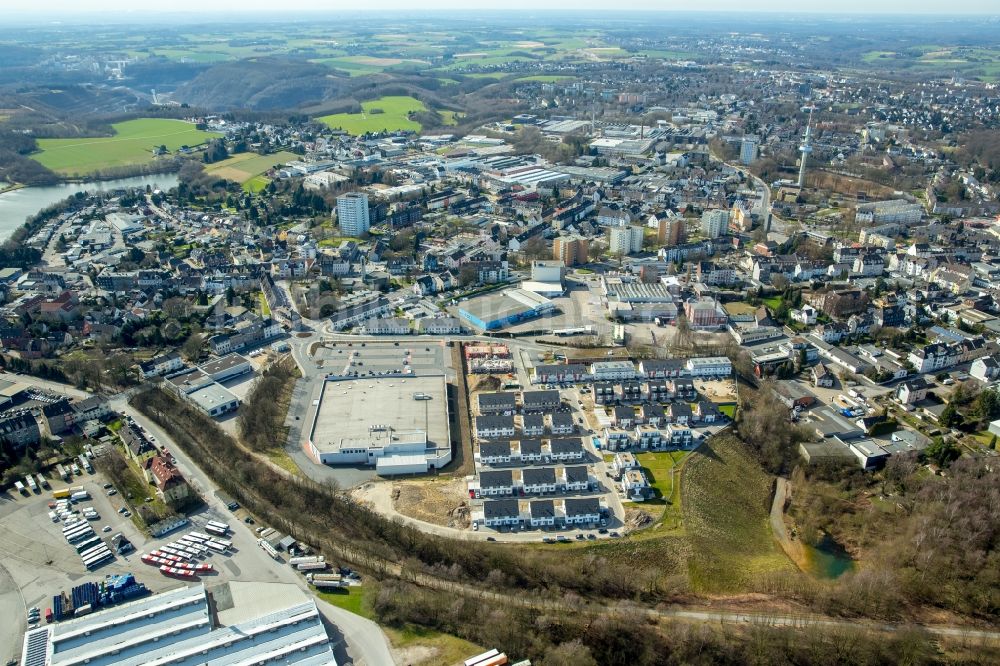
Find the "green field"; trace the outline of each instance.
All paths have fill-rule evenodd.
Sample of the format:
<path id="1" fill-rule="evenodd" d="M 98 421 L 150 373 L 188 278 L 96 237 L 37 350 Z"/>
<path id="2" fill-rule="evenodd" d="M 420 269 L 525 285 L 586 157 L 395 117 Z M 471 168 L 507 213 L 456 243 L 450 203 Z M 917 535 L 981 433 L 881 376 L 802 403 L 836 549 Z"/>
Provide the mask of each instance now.
<path id="1" fill-rule="evenodd" d="M 369 619 L 374 619 L 374 615 L 369 604 L 365 602 L 363 587 L 359 586 L 352 586 L 344 588 L 338 588 L 334 591 L 317 591 L 317 596 L 330 604 Z"/>
<path id="2" fill-rule="evenodd" d="M 266 187 L 270 181 L 262 175 L 273 167 L 292 161 L 298 160 L 299 156 L 291 152 L 281 151 L 281 152 L 265 155 L 250 152 L 237 154 L 227 159 L 206 166 L 206 172 L 214 174 L 226 179 L 242 184 L 247 191 L 256 192 Z"/>
<path id="3" fill-rule="evenodd" d="M 723 434 L 707 441 L 685 465 L 683 477 L 684 500 L 682 509 L 686 534 L 690 544 L 688 571 L 692 586 L 697 590 L 716 593 L 743 592 L 760 588 L 764 582 L 772 577 L 791 577 L 798 571 L 774 539 L 769 524 L 772 478 L 764 472 L 742 443 L 730 434 Z"/>
<path id="4" fill-rule="evenodd" d="M 546 83 L 553 83 L 573 80 L 577 77 L 565 75 L 536 75 L 532 76 L 522 77 L 515 80 L 518 81 L 524 81 Z"/>
<path id="5" fill-rule="evenodd" d="M 422 102 L 410 96 L 390 96 L 362 103 L 363 112 L 355 114 L 342 113 L 320 117 L 319 121 L 334 129 L 340 128 L 353 135 L 359 135 L 368 132 L 407 130 L 419 132 L 422 128 L 419 123 L 409 118 L 409 113 L 428 110 Z M 383 113 L 373 113 L 373 110 L 381 110 Z"/>
<path id="6" fill-rule="evenodd" d="M 185 121 L 165 119 L 138 119 L 114 124 L 115 135 L 110 137 L 61 139 L 38 139 L 40 152 L 31 156 L 46 167 L 63 175 L 84 175 L 103 169 L 151 162 L 154 158 L 153 150 L 162 144 L 171 152 L 185 146 L 194 147 L 222 135 L 195 129 L 194 125 Z"/>

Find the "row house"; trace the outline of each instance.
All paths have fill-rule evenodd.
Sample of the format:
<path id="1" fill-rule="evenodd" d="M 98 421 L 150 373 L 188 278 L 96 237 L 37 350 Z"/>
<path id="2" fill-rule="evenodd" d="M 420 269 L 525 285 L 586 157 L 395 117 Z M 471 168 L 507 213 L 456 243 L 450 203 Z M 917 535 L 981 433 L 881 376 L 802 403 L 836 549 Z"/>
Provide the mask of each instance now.
<path id="1" fill-rule="evenodd" d="M 525 414 L 522 418 L 522 432 L 524 436 L 542 436 L 545 432 L 545 419 L 543 414 L 535 413 L 530 414 Z"/>
<path id="2" fill-rule="evenodd" d="M 659 403 L 645 403 L 639 406 L 639 416 L 641 422 L 655 427 L 659 427 L 667 422 L 667 417 L 664 409 Z"/>
<path id="3" fill-rule="evenodd" d="M 514 392 L 497 392 L 493 393 L 481 393 L 477 395 L 477 400 L 479 413 L 484 415 L 489 414 L 513 415 L 516 411 L 516 400 L 517 394 Z"/>
<path id="4" fill-rule="evenodd" d="M 443 317 L 424 318 L 419 321 L 419 329 L 420 333 L 430 335 L 457 335 L 462 333 L 464 329 L 459 319 L 451 316 L 441 316 Z"/>
<path id="5" fill-rule="evenodd" d="M 575 427 L 572 414 L 567 412 L 557 412 L 549 415 L 550 425 L 550 430 L 553 435 L 572 435 L 575 431 Z"/>
<path id="6" fill-rule="evenodd" d="M 627 451 L 622 451 L 614 454 L 611 464 L 612 475 L 616 478 L 620 478 L 624 471 L 631 469 L 638 469 L 640 466 L 634 454 Z"/>
<path id="7" fill-rule="evenodd" d="M 545 364 L 535 366 L 534 371 L 534 382 L 543 384 L 556 383 L 576 383 L 584 381 L 590 377 L 586 366 L 579 364 Z"/>
<path id="8" fill-rule="evenodd" d="M 638 421 L 638 420 L 632 407 L 625 405 L 618 405 L 613 408 L 611 418 L 612 424 L 616 427 L 626 429 L 633 427 Z"/>
<path id="9" fill-rule="evenodd" d="M 388 299 L 383 296 L 336 312 L 330 318 L 333 330 L 343 330 L 361 324 L 370 319 L 381 317 L 389 313 L 391 309 Z"/>
<path id="10" fill-rule="evenodd" d="M 521 470 L 522 486 L 524 494 L 543 494 L 556 492 L 557 488 L 555 468 L 549 467 L 532 467 Z"/>
<path id="11" fill-rule="evenodd" d="M 507 469 L 505 470 L 485 470 L 479 473 L 478 483 L 470 482 L 469 493 L 471 498 L 505 496 L 515 495 L 514 471 Z"/>
<path id="12" fill-rule="evenodd" d="M 410 321 L 403 317 L 387 317 L 389 318 L 368 319 L 360 328 L 360 332 L 365 335 L 394 335 L 399 336 L 411 334 Z"/>
<path id="13" fill-rule="evenodd" d="M 561 401 L 559 391 L 555 390 L 535 390 L 522 392 L 522 407 L 524 411 L 551 411 L 556 409 L 561 406 Z"/>
<path id="14" fill-rule="evenodd" d="M 541 528 L 568 526 L 591 526 L 599 524 L 605 511 L 598 498 L 568 498 L 564 499 L 546 499 L 528 500 L 508 499 L 488 500 L 484 502 L 481 514 L 477 512 L 473 515 L 474 523 L 491 528 L 524 527 Z"/>
<path id="15" fill-rule="evenodd" d="M 524 439 L 514 442 L 507 441 L 499 442 L 481 441 L 479 448 L 479 456 L 481 464 L 494 466 L 514 464 L 516 465 L 536 463 L 542 461 L 542 441 L 538 439 Z"/>
<path id="16" fill-rule="evenodd" d="M 627 497 L 635 500 L 642 501 L 650 490 L 650 486 L 645 474 L 641 469 L 629 469 L 623 473 L 620 484 L 622 493 Z"/>
<path id="17" fill-rule="evenodd" d="M 678 377 L 687 374 L 686 360 L 682 359 L 673 359 L 651 360 L 644 359 L 639 362 L 639 371 L 642 376 L 651 379 L 661 379 Z"/>
<path id="18" fill-rule="evenodd" d="M 475 417 L 475 431 L 477 439 L 491 439 L 512 438 L 515 434 L 515 427 L 513 415 L 498 415 L 488 414 Z"/>

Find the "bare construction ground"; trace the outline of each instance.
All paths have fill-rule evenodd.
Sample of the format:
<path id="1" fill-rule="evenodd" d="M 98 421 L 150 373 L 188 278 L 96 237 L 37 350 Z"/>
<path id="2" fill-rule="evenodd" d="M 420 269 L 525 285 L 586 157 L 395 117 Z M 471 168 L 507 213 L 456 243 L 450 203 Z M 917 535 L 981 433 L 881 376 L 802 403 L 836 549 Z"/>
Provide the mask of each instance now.
<path id="1" fill-rule="evenodd" d="M 450 480 L 414 481 L 394 482 L 392 494 L 394 507 L 399 513 L 423 521 L 443 526 L 464 529 L 469 527 L 468 497 L 464 478 Z"/>

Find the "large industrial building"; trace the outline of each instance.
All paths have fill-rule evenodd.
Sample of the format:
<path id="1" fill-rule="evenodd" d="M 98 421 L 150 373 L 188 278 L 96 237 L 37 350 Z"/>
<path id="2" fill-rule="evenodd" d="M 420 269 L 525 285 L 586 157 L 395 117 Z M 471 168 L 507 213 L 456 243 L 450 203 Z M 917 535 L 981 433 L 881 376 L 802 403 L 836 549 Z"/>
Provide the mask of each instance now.
<path id="1" fill-rule="evenodd" d="M 496 330 L 552 312 L 555 307 L 551 300 L 543 296 L 524 289 L 511 289 L 498 293 L 493 293 L 478 297 L 469 301 L 459 309 L 459 315 L 483 331 Z"/>
<path id="2" fill-rule="evenodd" d="M 294 584 L 230 582 L 207 591 L 203 584 L 173 590 L 30 631 L 25 636 L 21 666 L 138 666 L 146 664 L 180 666 L 279 663 L 300 666 L 337 665 L 316 604 Z"/>
<path id="3" fill-rule="evenodd" d="M 452 456 L 445 375 L 441 374 L 415 376 L 407 375 L 364 377 L 330 377 L 324 382 L 305 450 L 316 463 L 333 465 L 374 466 L 379 474 L 384 476 L 420 473 L 443 467 L 450 462 Z"/>

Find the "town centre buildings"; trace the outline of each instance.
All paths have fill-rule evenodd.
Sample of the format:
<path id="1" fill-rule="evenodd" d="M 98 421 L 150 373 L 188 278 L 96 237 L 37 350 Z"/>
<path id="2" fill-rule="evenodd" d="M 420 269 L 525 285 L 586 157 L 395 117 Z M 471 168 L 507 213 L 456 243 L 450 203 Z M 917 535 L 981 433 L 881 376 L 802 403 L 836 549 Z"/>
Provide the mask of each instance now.
<path id="1" fill-rule="evenodd" d="M 447 402 L 446 380 L 444 374 L 365 377 L 330 377 L 324 382 L 306 446 L 306 452 L 316 463 L 334 465 L 373 465 L 380 475 L 424 473 L 432 469 L 439 469 L 451 461 L 452 454 Z"/>

